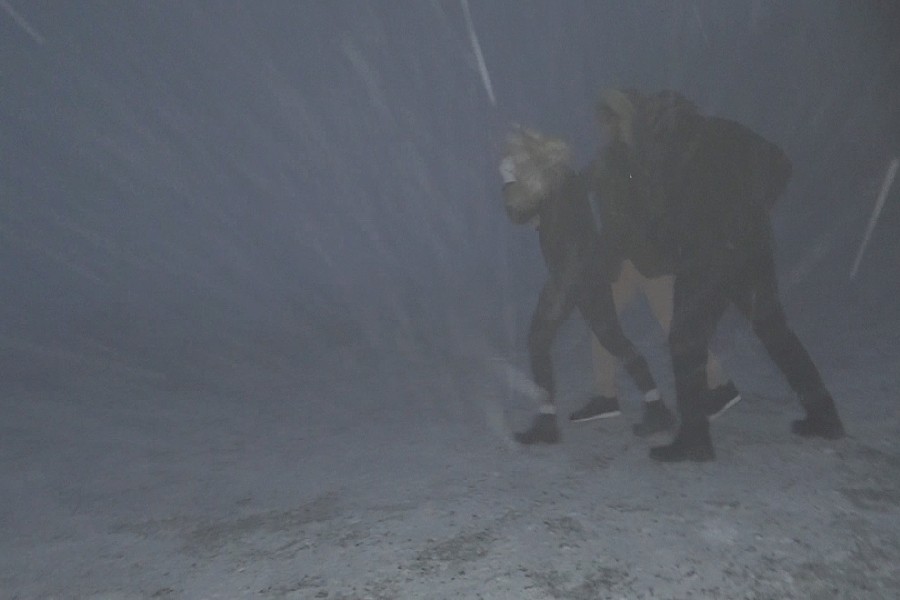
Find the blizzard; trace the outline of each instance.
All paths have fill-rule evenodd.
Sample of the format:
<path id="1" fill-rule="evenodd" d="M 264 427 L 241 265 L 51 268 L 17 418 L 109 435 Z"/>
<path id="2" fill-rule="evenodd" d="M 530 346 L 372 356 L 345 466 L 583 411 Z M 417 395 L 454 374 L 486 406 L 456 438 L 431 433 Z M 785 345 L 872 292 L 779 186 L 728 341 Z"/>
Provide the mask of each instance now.
<path id="1" fill-rule="evenodd" d="M 0 11 L 0 295 L 0 597 L 12 599 L 572 599 L 888 599 L 900 596 L 900 187 L 893 180 L 900 151 L 896 35 L 888 6 L 826 2 L 484 2 L 50 3 L 1 0 Z M 509 224 L 503 212 L 497 168 L 506 134 L 515 123 L 537 127 L 570 140 L 582 164 L 597 152 L 591 108 L 601 87 L 613 85 L 680 90 L 707 112 L 742 121 L 782 145 L 794 162 L 794 178 L 773 212 L 781 293 L 789 320 L 819 366 L 849 433 L 839 441 L 797 438 L 788 426 L 803 410 L 740 315 L 728 312 L 713 345 L 745 399 L 712 424 L 715 462 L 658 465 L 647 451 L 668 437 L 636 438 L 631 431 L 642 400 L 621 374 L 621 417 L 563 426 L 560 445 L 523 447 L 511 440 L 536 412 L 526 348 L 527 325 L 545 272 L 533 231 Z M 590 342 L 584 322 L 573 316 L 554 345 L 560 413 L 579 407 L 590 394 Z M 670 407 L 675 399 L 666 339 L 640 302 L 622 317 L 624 330 L 646 356 Z"/>

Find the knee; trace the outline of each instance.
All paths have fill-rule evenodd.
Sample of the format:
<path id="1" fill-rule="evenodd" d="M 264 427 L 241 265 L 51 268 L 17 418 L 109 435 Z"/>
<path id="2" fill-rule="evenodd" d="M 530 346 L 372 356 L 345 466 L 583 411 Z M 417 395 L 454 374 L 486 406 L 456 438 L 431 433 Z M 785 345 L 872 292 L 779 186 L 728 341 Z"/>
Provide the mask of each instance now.
<path id="1" fill-rule="evenodd" d="M 786 319 L 783 313 L 777 312 L 766 314 L 753 319 L 752 327 L 755 334 L 762 340 L 772 339 L 779 336 L 788 331 Z"/>
<path id="2" fill-rule="evenodd" d="M 673 367 L 678 368 L 686 363 L 702 361 L 704 350 L 702 341 L 691 335 L 686 331 L 678 327 L 673 327 L 669 334 L 668 339 Z"/>
<path id="3" fill-rule="evenodd" d="M 636 349 L 622 331 L 605 324 L 602 328 L 595 329 L 595 334 L 600 346 L 610 355 L 627 364 L 632 360 L 639 355 Z"/>

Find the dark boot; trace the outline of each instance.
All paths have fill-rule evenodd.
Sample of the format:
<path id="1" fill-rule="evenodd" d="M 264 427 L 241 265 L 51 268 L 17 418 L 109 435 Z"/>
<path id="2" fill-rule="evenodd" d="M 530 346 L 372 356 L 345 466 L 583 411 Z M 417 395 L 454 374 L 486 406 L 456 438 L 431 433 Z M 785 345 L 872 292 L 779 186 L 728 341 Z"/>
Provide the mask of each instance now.
<path id="1" fill-rule="evenodd" d="M 676 421 L 675 416 L 662 400 L 645 402 L 642 420 L 638 423 L 633 425 L 633 433 L 639 437 L 646 437 L 656 433 L 670 431 L 674 428 Z"/>
<path id="2" fill-rule="evenodd" d="M 715 457 L 709 431 L 709 424 L 707 419 L 693 422 L 682 423 L 672 442 L 668 445 L 651 448 L 650 457 L 656 461 L 665 462 L 675 462 L 690 461 L 699 462 L 712 461 Z"/>
<path id="3" fill-rule="evenodd" d="M 804 402 L 807 414 L 806 418 L 793 421 L 790 427 L 793 433 L 803 437 L 820 437 L 833 440 L 843 438 L 845 433 L 841 420 L 836 410 L 833 400 L 826 391 L 815 402 Z"/>
<path id="4" fill-rule="evenodd" d="M 541 413 L 535 417 L 530 428 L 523 432 L 518 432 L 514 434 L 514 439 L 519 443 L 528 445 L 532 444 L 541 443 L 554 444 L 560 442 L 560 435 L 555 414 L 547 414 Z"/>

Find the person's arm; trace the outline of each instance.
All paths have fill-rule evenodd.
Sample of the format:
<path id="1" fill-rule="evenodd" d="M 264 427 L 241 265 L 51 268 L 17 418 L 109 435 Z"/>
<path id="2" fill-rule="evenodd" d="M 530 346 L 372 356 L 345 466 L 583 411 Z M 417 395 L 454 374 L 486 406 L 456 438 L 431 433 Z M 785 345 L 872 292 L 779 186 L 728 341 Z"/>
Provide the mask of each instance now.
<path id="1" fill-rule="evenodd" d="M 625 238 L 628 234 L 627 229 L 628 217 L 621 203 L 627 201 L 627 184 L 622 178 L 628 175 L 622 175 L 611 169 L 602 159 L 598 159 L 593 171 L 593 176 L 591 181 L 593 193 L 596 199 L 597 214 L 599 218 L 599 231 L 606 260 L 611 258 L 611 262 L 621 261 Z"/>
<path id="2" fill-rule="evenodd" d="M 555 211 L 555 217 L 551 221 L 552 229 L 545 234 L 549 237 L 553 256 L 552 277 L 561 290 L 564 296 L 575 294 L 578 287 L 585 283 L 585 278 L 589 276 L 587 267 L 594 261 L 599 260 L 595 243 L 597 233 L 592 218 L 588 195 L 589 185 L 583 174 L 574 174 L 560 182 L 551 195 L 550 201 Z"/>
<path id="3" fill-rule="evenodd" d="M 502 193 L 504 200 L 504 204 L 508 217 L 516 224 L 524 224 L 537 215 L 537 204 L 524 185 L 517 181 L 514 162 L 511 157 L 506 157 L 500 164 L 499 170 L 503 183 Z"/>

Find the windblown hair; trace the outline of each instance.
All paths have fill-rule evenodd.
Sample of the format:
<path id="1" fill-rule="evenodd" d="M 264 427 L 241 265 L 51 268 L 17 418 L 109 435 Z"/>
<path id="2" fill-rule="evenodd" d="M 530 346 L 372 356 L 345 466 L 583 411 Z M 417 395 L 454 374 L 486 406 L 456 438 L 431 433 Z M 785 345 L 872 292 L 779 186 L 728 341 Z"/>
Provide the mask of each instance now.
<path id="1" fill-rule="evenodd" d="M 518 127 L 507 138 L 507 154 L 514 162 L 517 180 L 525 189 L 529 197 L 538 204 L 571 167 L 572 153 L 567 143 L 561 139 L 547 136 L 528 128 Z"/>

